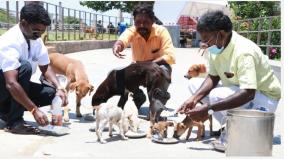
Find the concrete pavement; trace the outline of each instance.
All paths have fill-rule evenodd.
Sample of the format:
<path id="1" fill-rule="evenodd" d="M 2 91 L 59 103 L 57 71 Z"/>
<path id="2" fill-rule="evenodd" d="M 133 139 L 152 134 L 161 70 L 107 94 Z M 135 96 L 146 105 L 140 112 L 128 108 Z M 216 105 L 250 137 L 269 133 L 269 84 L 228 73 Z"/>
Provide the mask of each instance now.
<path id="1" fill-rule="evenodd" d="M 26 135 L 14 135 L 0 130 L 0 153 L 1 159 L 8 158 L 57 158 L 130 158 L 221 158 L 226 157 L 224 153 L 213 151 L 209 143 L 216 138 L 209 138 L 208 122 L 206 125 L 206 136 L 204 140 L 197 142 L 191 140 L 197 136 L 195 127 L 189 141 L 181 140 L 179 144 L 166 145 L 153 143 L 150 139 L 145 138 L 137 139 L 129 139 L 125 141 L 121 140 L 118 136 L 114 135 L 112 139 L 107 139 L 108 144 L 101 144 L 97 142 L 97 138 L 95 133 L 88 130 L 95 125 L 94 122 L 85 121 L 82 117 L 81 119 L 75 117 L 75 93 L 69 94 L 69 106 L 71 109 L 70 116 L 71 120 L 68 126 L 70 129 L 70 134 L 59 137 L 46 136 Z M 104 80 L 108 73 L 111 69 L 128 65 L 131 60 L 131 55 L 129 49 L 125 51 L 127 55 L 125 59 L 117 59 L 112 53 L 111 49 L 100 49 L 67 54 L 67 56 L 81 60 L 85 66 L 89 79 L 96 89 L 100 83 Z M 190 65 L 194 63 L 200 63 L 201 59 L 196 53 L 198 49 L 176 49 L 177 64 L 173 65 L 172 83 L 169 88 L 171 97 L 166 106 L 175 109 L 190 96 L 187 88 L 188 80 L 183 77 Z M 81 110 L 82 114 L 87 114 L 92 112 L 91 103 L 91 96 L 87 96 L 82 101 Z M 278 134 L 283 130 L 280 124 L 283 108 L 279 107 L 276 113 L 276 119 L 275 128 Z M 273 145 L 273 157 L 280 157 L 283 153 L 283 145 Z M 29 112 L 25 112 L 25 120 L 33 122 L 35 121 Z M 147 131 L 149 122 L 144 120 L 141 125 L 141 129 Z M 107 102 L 116 104 L 119 97 L 114 97 Z M 213 121 L 213 129 L 216 130 L 220 128 L 220 125 Z M 35 81 L 38 81 L 39 75 L 39 71 L 31 78 Z M 42 110 L 48 113 L 49 107 L 43 107 Z M 108 133 L 104 132 L 103 137 L 108 138 Z M 148 101 L 142 106 L 149 106 Z"/>

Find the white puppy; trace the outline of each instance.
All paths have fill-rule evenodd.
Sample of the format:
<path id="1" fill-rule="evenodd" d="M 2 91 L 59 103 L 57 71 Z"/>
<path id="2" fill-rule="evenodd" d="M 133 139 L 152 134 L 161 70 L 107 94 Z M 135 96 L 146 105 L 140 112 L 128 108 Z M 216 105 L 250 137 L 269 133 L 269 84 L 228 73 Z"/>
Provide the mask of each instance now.
<path id="1" fill-rule="evenodd" d="M 131 131 L 136 132 L 138 131 L 139 125 L 141 121 L 138 117 L 138 110 L 136 106 L 135 105 L 135 104 L 132 99 L 132 95 L 133 94 L 129 93 L 129 97 L 127 102 L 124 107 L 124 112 L 125 116 L 127 119 L 127 123 L 129 126 Z"/>
<path id="2" fill-rule="evenodd" d="M 125 123 L 126 119 L 123 110 L 117 106 L 110 105 L 105 103 L 104 103 L 94 109 L 96 109 L 96 131 L 97 137 L 99 142 L 103 143 L 107 143 L 106 142 L 102 137 L 102 132 L 107 123 L 109 122 L 109 134 L 110 138 L 112 136 L 113 124 L 117 125 L 119 129 L 121 137 L 124 140 L 128 138 L 124 135 L 128 130 L 128 125 Z"/>

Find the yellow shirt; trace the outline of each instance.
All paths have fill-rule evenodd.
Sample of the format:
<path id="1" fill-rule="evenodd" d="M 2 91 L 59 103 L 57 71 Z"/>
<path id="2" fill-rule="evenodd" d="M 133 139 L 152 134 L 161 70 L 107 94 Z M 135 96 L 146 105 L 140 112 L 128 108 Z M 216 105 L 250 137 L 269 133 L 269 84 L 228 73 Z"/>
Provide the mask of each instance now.
<path id="1" fill-rule="evenodd" d="M 159 25 L 153 24 L 152 27 L 150 36 L 148 40 L 147 41 L 137 32 L 135 27 L 133 26 L 124 31 L 118 40 L 122 41 L 124 44 L 125 49 L 129 44 L 131 44 L 132 50 L 132 57 L 133 61 L 144 61 L 153 60 L 158 58 L 161 57 L 169 64 L 175 64 L 174 49 L 170 35 L 168 31 L 165 27 Z"/>
<path id="2" fill-rule="evenodd" d="M 272 69 L 268 62 L 268 57 L 262 53 L 261 49 L 253 42 L 246 38 L 233 31 L 231 40 L 227 47 L 218 55 L 210 54 L 209 65 L 209 74 L 216 76 L 219 76 L 224 86 L 236 85 L 240 87 L 240 89 L 254 89 L 258 90 L 267 96 L 273 99 L 279 100 L 281 96 L 280 82 L 274 74 Z M 233 73 L 234 76 L 230 78 L 231 77 L 226 76 L 226 73 Z"/>

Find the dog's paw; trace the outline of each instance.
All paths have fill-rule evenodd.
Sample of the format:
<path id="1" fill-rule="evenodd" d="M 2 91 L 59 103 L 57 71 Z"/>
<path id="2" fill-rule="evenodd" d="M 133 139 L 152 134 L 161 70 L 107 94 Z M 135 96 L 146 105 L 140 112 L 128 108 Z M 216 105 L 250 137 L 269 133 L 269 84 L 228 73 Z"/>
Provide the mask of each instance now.
<path id="1" fill-rule="evenodd" d="M 70 118 L 69 120 L 69 117 L 63 117 L 64 122 L 69 122 Z"/>
<path id="2" fill-rule="evenodd" d="M 147 133 L 146 138 L 149 138 L 149 140 L 152 136 L 152 134 L 148 134 Z"/>
<path id="3" fill-rule="evenodd" d="M 80 118 L 83 117 L 81 113 L 76 113 L 76 117 Z"/>
<path id="4" fill-rule="evenodd" d="M 123 135 L 121 135 L 122 140 L 128 140 L 128 137 L 127 137 Z"/>
<path id="5" fill-rule="evenodd" d="M 201 138 L 195 138 L 194 141 L 201 141 Z"/>

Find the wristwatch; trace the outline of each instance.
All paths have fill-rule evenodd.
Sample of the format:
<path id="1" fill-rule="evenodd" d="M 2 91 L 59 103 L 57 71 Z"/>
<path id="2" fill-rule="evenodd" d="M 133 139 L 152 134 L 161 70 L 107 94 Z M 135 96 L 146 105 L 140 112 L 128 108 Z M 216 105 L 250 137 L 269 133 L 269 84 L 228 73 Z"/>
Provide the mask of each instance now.
<path id="1" fill-rule="evenodd" d="M 210 106 L 209 104 L 207 108 L 208 108 L 208 114 L 211 115 L 215 112 L 214 111 Z"/>

